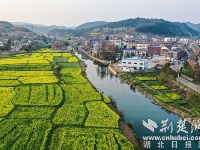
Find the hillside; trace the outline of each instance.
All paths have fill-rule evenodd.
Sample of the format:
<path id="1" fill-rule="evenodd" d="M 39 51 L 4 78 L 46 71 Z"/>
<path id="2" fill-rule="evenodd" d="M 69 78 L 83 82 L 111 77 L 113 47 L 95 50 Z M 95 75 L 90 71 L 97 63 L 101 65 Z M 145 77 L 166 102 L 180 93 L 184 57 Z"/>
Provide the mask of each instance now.
<path id="1" fill-rule="evenodd" d="M 2 21 L 0 21 L 0 34 L 6 34 L 8 37 L 9 38 L 15 39 L 22 36 L 26 36 L 27 34 L 30 35 L 36 35 L 35 33 L 25 28 L 15 26 L 8 22 Z"/>
<path id="2" fill-rule="evenodd" d="M 185 22 L 186 25 L 195 30 L 199 32 L 200 32 L 200 23 L 198 24 L 194 24 L 189 22 Z"/>
<path id="3" fill-rule="evenodd" d="M 96 27 L 108 24 L 108 22 L 104 21 L 96 21 L 94 22 L 88 22 L 78 26 L 79 27 L 74 28 L 77 30 L 87 29 Z"/>
<path id="4" fill-rule="evenodd" d="M 159 35 L 172 36 L 197 36 L 199 33 L 186 25 L 187 24 L 182 23 L 165 21 L 166 20 L 160 19 L 150 19 L 140 18 L 136 18 L 134 19 L 129 19 L 110 23 L 100 27 L 102 27 L 102 28 L 106 27 L 113 28 L 117 28 L 126 27 L 135 28 L 138 32 L 155 34 Z"/>
<path id="5" fill-rule="evenodd" d="M 59 26 L 53 25 L 49 26 L 41 25 L 26 23 L 16 22 L 11 23 L 14 25 L 28 29 L 40 35 L 45 34 L 49 33 L 47 32 L 54 29 L 68 29 L 67 27 L 63 26 Z"/>
<path id="6" fill-rule="evenodd" d="M 15 26 L 8 22 L 2 21 L 0 21 L 0 33 L 4 33 L 15 32 L 30 32 L 30 30 L 24 28 L 18 27 Z"/>
<path id="7" fill-rule="evenodd" d="M 141 27 L 136 28 L 136 31 L 144 33 L 148 33 L 160 35 L 171 36 L 198 36 L 198 32 L 192 29 L 185 24 L 181 23 L 174 23 L 166 21 L 161 21 L 163 22 L 156 22 L 155 24 Z"/>
<path id="8" fill-rule="evenodd" d="M 129 27 L 133 28 L 140 27 L 150 25 L 156 24 L 154 23 L 159 22 L 165 21 L 161 19 L 148 19 L 140 18 L 136 18 L 134 19 L 128 19 L 115 22 L 112 22 L 101 27 L 119 28 L 122 27 Z"/>
<path id="9" fill-rule="evenodd" d="M 96 28 L 101 28 L 99 29 L 108 28 L 112 28 L 110 29 L 126 27 L 135 29 L 138 33 L 139 32 L 147 34 L 153 34 L 165 36 L 198 36 L 199 34 L 198 32 L 191 28 L 186 25 L 187 24 L 176 22 L 172 22 L 166 21 L 162 19 L 150 19 L 140 18 L 136 18 L 134 19 L 129 19 L 115 22 L 107 23 L 103 25 L 94 26 L 90 26 L 90 28 L 83 29 L 80 29 L 80 26 L 75 29 L 77 30 L 71 30 L 55 29 L 48 32 L 51 35 L 58 35 L 73 34 L 76 36 L 80 36 L 88 33 L 92 31 Z M 85 23 L 87 24 L 80 25 L 84 28 L 83 25 L 87 25 L 89 23 Z"/>

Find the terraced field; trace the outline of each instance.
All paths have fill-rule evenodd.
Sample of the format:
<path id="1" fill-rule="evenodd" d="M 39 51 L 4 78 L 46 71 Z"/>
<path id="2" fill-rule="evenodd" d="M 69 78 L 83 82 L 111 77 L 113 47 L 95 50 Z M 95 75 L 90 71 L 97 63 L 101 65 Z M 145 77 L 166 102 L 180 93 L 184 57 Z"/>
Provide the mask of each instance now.
<path id="1" fill-rule="evenodd" d="M 42 49 L 34 52 L 30 56 L 25 54 L 20 54 L 14 55 L 9 58 L 0 58 L 0 142 L 0 149 L 5 150 L 9 149 L 16 150 L 53 150 L 57 149 L 68 150 L 91 150 L 95 149 L 100 150 L 105 150 L 109 149 L 116 150 L 130 150 L 134 149 L 133 145 L 122 135 L 118 124 L 120 117 L 106 105 L 111 102 L 107 96 L 97 92 L 87 80 L 81 75 L 80 61 L 70 53 L 64 53 L 57 51 L 52 51 L 48 49 Z"/>

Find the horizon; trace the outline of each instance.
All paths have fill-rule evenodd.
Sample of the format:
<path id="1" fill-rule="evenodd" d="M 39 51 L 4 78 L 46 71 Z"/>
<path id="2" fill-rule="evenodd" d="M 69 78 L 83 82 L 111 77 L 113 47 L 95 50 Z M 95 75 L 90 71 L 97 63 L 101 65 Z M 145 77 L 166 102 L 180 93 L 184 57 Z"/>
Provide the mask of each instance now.
<path id="1" fill-rule="evenodd" d="M 84 23 L 88 22 L 92 22 L 101 20 L 109 22 L 113 22 L 127 19 L 139 17 L 144 18 L 161 18 L 173 22 L 191 22 L 196 24 L 200 23 L 199 16 L 198 18 L 200 1 L 194 0 L 178 0 L 174 1 L 170 0 L 148 0 L 150 1 L 142 0 L 126 0 L 122 1 L 116 0 L 112 0 L 108 1 L 104 0 L 67 0 L 45 0 L 41 1 L 37 0 L 20 0 L 16 1 L 10 0 L 11 1 L 2 0 L 2 6 L 6 6 L 0 9 L 0 19 L 10 22 L 23 22 L 27 23 L 47 25 L 72 26 L 76 27 Z"/>
<path id="2" fill-rule="evenodd" d="M 1 21 L 3 21 L 8 22 L 12 24 L 13 23 L 20 23 L 31 24 L 41 26 L 58 26 L 71 27 L 75 28 L 83 24 L 88 23 L 96 22 L 101 21 L 105 21 L 106 22 L 111 23 L 111 21 L 100 20 L 92 21 L 85 22 L 77 26 L 62 25 L 56 24 L 43 24 L 39 23 L 29 22 L 15 21 L 14 22 L 12 21 L 0 20 Z M 175 21 L 167 20 L 163 18 L 148 18 L 140 17 L 136 17 L 134 18 L 130 18 L 114 21 L 115 22 L 131 19 L 141 18 L 148 19 L 164 19 L 166 21 L 174 22 L 178 22 L 180 21 Z M 200 23 L 196 23 L 188 21 L 184 21 L 186 22 L 179 22 L 182 23 L 186 23 L 187 22 L 195 24 L 200 24 Z"/>

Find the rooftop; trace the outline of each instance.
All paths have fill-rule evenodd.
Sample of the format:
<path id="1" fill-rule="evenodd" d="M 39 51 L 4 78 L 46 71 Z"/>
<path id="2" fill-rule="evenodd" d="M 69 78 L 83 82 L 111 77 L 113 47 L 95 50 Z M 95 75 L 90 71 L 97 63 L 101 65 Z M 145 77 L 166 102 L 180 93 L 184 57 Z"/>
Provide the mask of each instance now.
<path id="1" fill-rule="evenodd" d="M 122 58 L 122 60 L 133 60 L 144 61 L 148 61 L 148 59 L 143 59 L 136 57 L 132 57 L 134 58 Z"/>

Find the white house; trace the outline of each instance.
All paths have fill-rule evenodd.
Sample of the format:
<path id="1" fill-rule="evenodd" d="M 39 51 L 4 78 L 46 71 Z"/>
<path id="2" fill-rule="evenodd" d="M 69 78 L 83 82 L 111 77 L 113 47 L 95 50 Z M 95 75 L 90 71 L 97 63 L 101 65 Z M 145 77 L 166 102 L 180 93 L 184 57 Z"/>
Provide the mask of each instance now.
<path id="1" fill-rule="evenodd" d="M 145 49 L 138 49 L 137 53 L 138 51 L 138 56 L 142 57 L 143 55 L 143 57 L 146 56 L 147 52 L 147 50 Z"/>
<path id="2" fill-rule="evenodd" d="M 151 45 L 147 43 L 137 43 L 136 45 L 136 49 L 146 49 L 147 50 L 148 45 Z"/>
<path id="3" fill-rule="evenodd" d="M 11 47 L 11 51 L 21 51 L 19 50 L 23 47 L 19 45 L 14 45 L 12 46 Z"/>
<path id="4" fill-rule="evenodd" d="M 3 47 L 4 45 L 4 43 L 0 41 L 0 47 Z"/>
<path id="5" fill-rule="evenodd" d="M 124 56 L 126 56 L 128 52 L 131 56 L 132 53 L 132 56 L 137 56 L 138 52 L 137 54 L 137 49 L 132 49 L 134 48 L 130 49 L 124 49 L 123 52 Z"/>
<path id="6" fill-rule="evenodd" d="M 185 43 L 183 44 L 188 44 L 189 40 L 188 38 L 180 38 L 180 42 Z"/>
<path id="7" fill-rule="evenodd" d="M 164 37 L 164 42 L 176 42 L 178 40 L 176 38 L 166 37 L 165 39 Z"/>
<path id="8" fill-rule="evenodd" d="M 145 49 L 137 49 L 131 48 L 133 49 L 124 49 L 123 52 L 124 56 L 127 56 L 127 53 L 129 53 L 130 57 L 134 56 L 138 56 L 143 57 L 141 56 L 146 56 L 147 50 Z"/>
<path id="9" fill-rule="evenodd" d="M 122 46 L 122 40 L 110 40 L 113 44 L 114 45 L 119 47 L 120 49 Z"/>
<path id="10" fill-rule="evenodd" d="M 125 71 L 129 71 L 140 70 L 144 70 L 148 69 L 148 59 L 131 58 L 123 58 L 121 62 L 121 68 Z"/>

